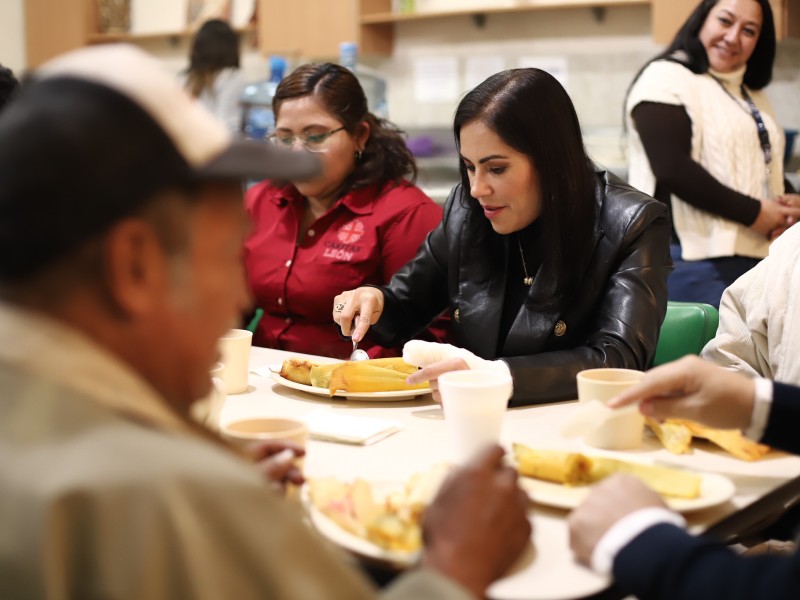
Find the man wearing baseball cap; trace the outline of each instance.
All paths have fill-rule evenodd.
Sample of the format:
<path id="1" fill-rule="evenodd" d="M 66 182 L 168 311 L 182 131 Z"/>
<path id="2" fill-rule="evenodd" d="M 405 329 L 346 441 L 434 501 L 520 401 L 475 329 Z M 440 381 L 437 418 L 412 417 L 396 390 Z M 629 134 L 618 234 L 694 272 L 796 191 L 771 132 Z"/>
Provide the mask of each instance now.
<path id="1" fill-rule="evenodd" d="M 153 58 L 129 46 L 106 46 L 75 51 L 40 67 L 0 117 L 0 598 L 220 599 L 225 598 L 372 598 L 378 593 L 337 551 L 320 542 L 263 479 L 259 471 L 187 417 L 191 405 L 210 391 L 209 369 L 216 359 L 216 341 L 249 306 L 240 257 L 246 226 L 239 181 L 246 177 L 296 179 L 313 175 L 319 166 L 311 156 L 232 139 L 222 124 L 189 98 Z M 495 447 L 451 479 L 428 511 L 423 566 L 398 579 L 386 594 L 398 598 L 478 598 L 518 555 L 530 536 L 525 498 Z"/>

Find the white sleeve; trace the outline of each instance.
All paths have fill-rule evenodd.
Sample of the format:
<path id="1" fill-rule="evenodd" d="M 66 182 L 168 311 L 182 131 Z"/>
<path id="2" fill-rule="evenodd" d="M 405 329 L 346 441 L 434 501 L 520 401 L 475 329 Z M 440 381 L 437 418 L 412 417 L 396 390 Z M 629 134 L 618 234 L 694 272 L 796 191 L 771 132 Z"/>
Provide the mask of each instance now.
<path id="1" fill-rule="evenodd" d="M 403 360 L 408 364 L 419 367 L 425 367 L 433 363 L 452 358 L 460 358 L 464 360 L 470 369 L 485 369 L 502 371 L 510 374 L 510 369 L 507 363 L 501 360 L 487 360 L 479 357 L 467 350 L 452 345 L 418 340 L 410 340 L 403 347 Z"/>
<path id="2" fill-rule="evenodd" d="M 750 425 L 744 432 L 745 436 L 753 440 L 758 441 L 763 437 L 768 421 L 771 409 L 773 396 L 773 381 L 763 378 L 759 378 L 755 380 L 755 395 Z"/>

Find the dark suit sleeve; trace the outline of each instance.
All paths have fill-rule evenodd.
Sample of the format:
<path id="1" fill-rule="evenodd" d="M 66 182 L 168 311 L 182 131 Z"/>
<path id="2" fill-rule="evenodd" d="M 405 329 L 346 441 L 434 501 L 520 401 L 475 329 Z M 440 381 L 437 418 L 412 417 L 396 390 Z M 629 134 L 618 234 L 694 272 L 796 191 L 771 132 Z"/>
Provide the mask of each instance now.
<path id="1" fill-rule="evenodd" d="M 794 454 L 800 454 L 800 437 L 797 432 L 800 421 L 800 388 L 791 385 L 774 382 L 773 386 L 773 400 L 768 423 L 762 441 L 769 445 Z"/>
<path id="2" fill-rule="evenodd" d="M 674 525 L 662 524 L 650 528 L 639 535 L 618 554 L 613 565 L 615 584 L 623 593 L 632 594 L 640 600 L 706 600 L 713 599 L 738 600 L 784 600 L 800 598 L 800 553 L 789 556 L 766 555 L 750 557 L 740 557 L 720 543 L 700 537 L 694 537 Z"/>

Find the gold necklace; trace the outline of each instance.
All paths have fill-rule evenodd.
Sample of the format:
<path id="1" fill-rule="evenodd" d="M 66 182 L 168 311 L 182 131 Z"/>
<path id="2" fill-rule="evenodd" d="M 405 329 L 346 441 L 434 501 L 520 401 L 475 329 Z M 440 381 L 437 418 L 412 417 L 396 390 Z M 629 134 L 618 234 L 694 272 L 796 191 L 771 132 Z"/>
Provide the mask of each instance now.
<path id="1" fill-rule="evenodd" d="M 524 254 L 519 237 L 517 235 L 517 240 L 524 273 L 525 275 L 523 282 L 524 285 L 530 287 L 534 281 L 533 277 L 529 276 L 525 260 Z"/>

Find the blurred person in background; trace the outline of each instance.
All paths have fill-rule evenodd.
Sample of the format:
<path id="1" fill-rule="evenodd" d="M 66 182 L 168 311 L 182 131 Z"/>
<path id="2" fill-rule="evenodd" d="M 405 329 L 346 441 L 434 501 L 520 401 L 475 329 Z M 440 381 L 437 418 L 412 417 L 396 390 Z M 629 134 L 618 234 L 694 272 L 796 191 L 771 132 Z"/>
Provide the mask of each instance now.
<path id="1" fill-rule="evenodd" d="M 263 477 L 283 479 L 289 472 L 268 468 L 272 455 L 256 466 L 188 417 L 191 405 L 211 390 L 209 370 L 218 358 L 217 341 L 249 303 L 240 250 L 248 227 L 242 200 L 242 178 L 284 176 L 299 181 L 316 173 L 320 164 L 307 153 L 284 152 L 267 145 L 235 140 L 222 124 L 189 97 L 157 61 L 129 45 L 102 45 L 72 52 L 42 65 L 0 119 L 0 378 L 0 598 L 113 598 L 117 600 L 238 599 L 370 599 L 380 595 L 340 551 L 319 539 Z M 528 500 L 496 446 L 450 477 L 429 507 L 423 525 L 426 546 L 418 567 L 399 577 L 385 593 L 386 598 L 475 600 L 508 569 L 530 539 Z"/>
<path id="2" fill-rule="evenodd" d="M 642 600 L 698 600 L 712 598 L 731 600 L 788 600 L 800 597 L 800 552 L 742 557 L 720 542 L 708 538 L 691 536 L 685 529 L 686 523 L 683 517 L 668 510 L 662 498 L 638 479 L 627 475 L 616 475 L 597 484 L 584 502 L 569 516 L 570 544 L 578 559 L 600 573 L 613 575 L 615 586 L 623 595 L 630 595 Z M 789 385 L 729 372 L 697 357 L 687 357 L 647 372 L 641 382 L 612 401 L 616 407 L 642 402 L 640 411 L 653 419 L 683 418 L 723 429 L 741 429 L 749 438 L 794 453 L 800 453 L 797 431 L 800 426 L 800 388 Z"/>
<path id="3" fill-rule="evenodd" d="M 412 341 L 404 349 L 405 362 L 426 367 L 411 376 L 408 381 L 430 380 L 436 398 L 436 378 L 448 369 L 497 368 L 511 372 L 514 388 L 511 406 L 576 398 L 576 372 L 595 367 L 647 368 L 652 360 L 666 308 L 666 280 L 670 270 L 668 209 L 605 171 L 597 171 L 585 152 L 578 118 L 568 94 L 554 77 L 539 69 L 514 69 L 495 74 L 466 94 L 456 110 L 454 133 L 461 160 L 461 180 L 448 197 L 442 223 L 427 239 L 417 255 L 384 286 L 351 288 L 334 298 L 332 318 L 358 341 L 368 334 L 388 345 L 405 342 L 444 309 L 451 315 L 450 334 L 457 348 Z"/>
<path id="4" fill-rule="evenodd" d="M 783 160 L 785 139 L 764 90 L 771 80 L 776 48 L 773 14 L 768 0 L 703 0 L 692 12 L 667 49 L 649 62 L 637 75 L 628 92 L 625 109 L 629 143 L 629 183 L 671 207 L 675 238 L 671 248 L 676 267 L 669 280 L 669 300 L 704 302 L 718 307 L 723 290 L 767 255 L 770 242 L 799 218 L 798 199 L 784 181 Z"/>
<path id="5" fill-rule="evenodd" d="M 249 283 L 257 307 L 265 310 L 254 336 L 255 345 L 346 359 L 354 349 L 329 320 L 329 307 L 334 296 L 342 289 L 364 285 L 383 285 L 414 256 L 426 236 L 441 221 L 442 209 L 415 186 L 416 162 L 395 125 L 370 113 L 362 87 L 351 70 L 329 63 L 302 65 L 279 83 L 273 103 L 277 129 L 270 139 L 280 147 L 306 149 L 318 155 L 323 166 L 320 176 L 305 182 L 269 180 L 249 188 L 245 203 L 253 224 L 244 255 Z M 398 349 L 384 348 L 367 339 L 360 345 L 372 357 L 400 354 Z M 445 332 L 441 320 L 425 334 L 428 339 L 441 340 Z"/>
<path id="6" fill-rule="evenodd" d="M 0 109 L 1 111 L 17 92 L 19 87 L 19 83 L 12 71 L 12 70 L 0 64 Z"/>
<path id="7" fill-rule="evenodd" d="M 224 123 L 231 132 L 240 132 L 242 117 L 240 103 L 241 94 L 245 84 L 240 68 L 240 42 L 237 34 L 225 20 L 213 19 L 205 22 L 199 29 L 192 40 L 189 66 L 182 74 L 184 85 L 192 96 L 199 99 L 208 110 Z"/>

